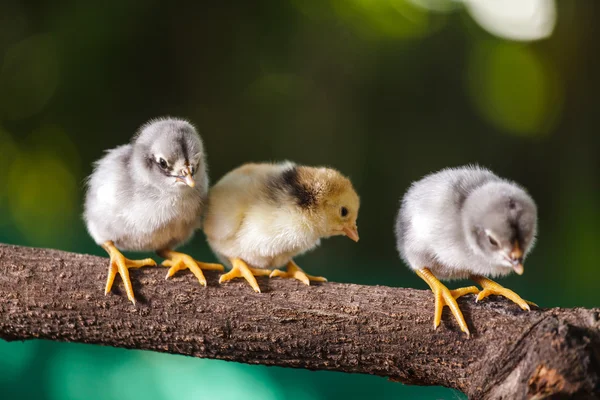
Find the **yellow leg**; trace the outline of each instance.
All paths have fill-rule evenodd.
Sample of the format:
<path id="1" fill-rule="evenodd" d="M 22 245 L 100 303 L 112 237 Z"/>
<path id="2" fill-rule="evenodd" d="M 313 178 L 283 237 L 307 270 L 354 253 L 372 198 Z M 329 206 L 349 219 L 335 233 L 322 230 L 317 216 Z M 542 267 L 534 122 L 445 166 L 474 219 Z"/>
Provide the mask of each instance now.
<path id="1" fill-rule="evenodd" d="M 110 257 L 110 261 L 106 286 L 105 289 L 105 294 L 108 294 L 111 290 L 115 278 L 118 271 L 123 281 L 128 299 L 135 305 L 135 299 L 132 286 L 129 275 L 128 268 L 139 268 L 145 266 L 156 266 L 156 262 L 152 259 L 149 258 L 141 260 L 130 260 L 124 257 L 120 251 L 115 247 L 113 241 L 108 241 L 101 245 L 108 253 Z"/>
<path id="2" fill-rule="evenodd" d="M 170 250 L 162 250 L 157 253 L 162 257 L 166 259 L 161 265 L 165 267 L 170 267 L 165 279 L 167 279 L 172 276 L 177 272 L 181 270 L 188 269 L 194 274 L 202 286 L 206 286 L 206 280 L 202 271 L 203 270 L 209 270 L 224 271 L 224 267 L 220 264 L 199 262 L 190 256 L 183 253 Z"/>
<path id="3" fill-rule="evenodd" d="M 467 294 L 475 294 L 480 291 L 474 286 L 450 290 L 439 281 L 428 268 L 423 268 L 416 271 L 417 275 L 423 279 L 430 287 L 434 294 L 435 298 L 434 329 L 437 329 L 441 321 L 442 311 L 444 306 L 447 304 L 463 332 L 470 336 L 470 333 L 461 311 L 456 301 L 457 298 Z"/>
<path id="4" fill-rule="evenodd" d="M 228 272 L 222 275 L 219 280 L 219 284 L 239 277 L 244 277 L 257 294 L 261 292 L 260 288 L 254 276 L 266 276 L 270 274 L 270 271 L 265 269 L 252 268 L 247 265 L 244 261 L 238 258 L 230 259 L 232 265 L 232 269 Z"/>
<path id="5" fill-rule="evenodd" d="M 517 294 L 513 291 L 504 287 L 493 281 L 487 278 L 480 276 L 471 276 L 471 279 L 477 283 L 482 286 L 483 290 L 479 292 L 479 293 L 476 299 L 477 302 L 491 295 L 497 295 L 504 296 L 518 305 L 524 310 L 530 311 L 530 305 L 537 306 L 535 303 L 530 302 L 523 299 Z"/>
<path id="6" fill-rule="evenodd" d="M 290 260 L 286 267 L 286 272 L 277 269 L 272 271 L 269 277 L 276 277 L 289 278 L 296 279 L 302 282 L 306 285 L 310 285 L 310 281 L 323 282 L 327 282 L 326 278 L 319 276 L 314 276 L 306 274 L 293 260 Z"/>

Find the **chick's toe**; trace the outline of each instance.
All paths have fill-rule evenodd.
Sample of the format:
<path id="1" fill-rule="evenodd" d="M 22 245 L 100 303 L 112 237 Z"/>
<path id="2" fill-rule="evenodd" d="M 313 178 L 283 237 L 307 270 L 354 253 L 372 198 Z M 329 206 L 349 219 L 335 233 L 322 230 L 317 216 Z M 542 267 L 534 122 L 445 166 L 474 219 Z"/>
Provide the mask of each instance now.
<path id="1" fill-rule="evenodd" d="M 188 269 L 194 274 L 202 286 L 206 286 L 206 279 L 202 271 L 203 270 L 209 270 L 224 271 L 224 267 L 219 264 L 201 262 L 194 259 L 190 256 L 186 254 L 170 250 L 164 250 L 159 252 L 160 256 L 167 259 L 160 265 L 165 267 L 169 267 L 169 271 L 167 272 L 166 279 L 172 276 L 177 272 L 181 270 Z"/>
<path id="2" fill-rule="evenodd" d="M 232 269 L 228 272 L 222 275 L 219 280 L 219 283 L 222 283 L 231 280 L 235 278 L 242 277 L 248 282 L 255 292 L 261 293 L 260 288 L 254 276 L 267 276 L 271 273 L 269 270 L 257 268 L 252 268 L 247 265 L 244 261 L 238 258 L 230 260 L 232 265 Z"/>
<path id="3" fill-rule="evenodd" d="M 113 241 L 108 241 L 101 246 L 108 252 L 110 259 L 108 274 L 105 290 L 105 294 L 107 294 L 111 291 L 117 272 L 119 273 L 123 281 L 128 299 L 135 305 L 135 298 L 129 275 L 128 269 L 133 268 L 138 268 L 146 266 L 156 266 L 156 262 L 152 259 L 148 258 L 141 260 L 132 260 L 125 258 L 121 252 L 115 247 Z"/>
<path id="4" fill-rule="evenodd" d="M 477 295 L 476 302 L 477 302 L 491 295 L 497 295 L 505 297 L 512 301 L 518 305 L 524 310 L 530 311 L 530 305 L 537 306 L 535 303 L 522 299 L 518 294 L 513 291 L 502 286 L 496 282 L 490 279 L 480 276 L 473 276 L 470 278 L 483 287 L 483 290 Z"/>
<path id="5" fill-rule="evenodd" d="M 272 271 L 269 277 L 278 277 L 295 279 L 300 281 L 306 285 L 310 285 L 310 281 L 323 282 L 327 282 L 326 277 L 308 275 L 293 261 L 291 261 L 287 264 L 285 272 L 277 269 Z"/>
<path id="6" fill-rule="evenodd" d="M 438 280 L 428 268 L 423 268 L 417 271 L 416 270 L 418 276 L 422 278 L 430 287 L 434 294 L 435 298 L 434 325 L 434 329 L 437 329 L 441 322 L 442 311 L 444 306 L 448 306 L 456 320 L 461 330 L 469 336 L 471 335 L 463 315 L 456 301 L 457 298 L 467 294 L 476 294 L 480 291 L 474 286 L 450 290 Z"/>

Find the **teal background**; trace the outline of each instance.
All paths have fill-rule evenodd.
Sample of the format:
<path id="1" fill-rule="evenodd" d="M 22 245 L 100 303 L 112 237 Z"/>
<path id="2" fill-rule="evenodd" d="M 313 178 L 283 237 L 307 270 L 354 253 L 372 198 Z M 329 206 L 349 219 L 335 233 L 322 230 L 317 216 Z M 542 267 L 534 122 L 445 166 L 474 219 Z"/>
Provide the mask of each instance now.
<path id="1" fill-rule="evenodd" d="M 332 281 L 424 288 L 424 284 L 397 257 L 392 225 L 400 197 L 412 181 L 440 168 L 477 162 L 526 186 L 539 205 L 539 242 L 525 265 L 525 275 L 504 278 L 499 282 L 544 307 L 600 306 L 598 262 L 600 183 L 598 102 L 600 58 L 598 48 L 600 3 L 587 0 L 556 3 L 556 24 L 550 37 L 535 41 L 509 41 L 487 31 L 465 4 L 448 0 L 312 0 L 174 4 L 155 1 L 110 0 L 105 2 L 1 1 L 0 7 L 0 242 L 104 255 L 87 234 L 81 218 L 83 181 L 104 150 L 127 142 L 138 127 L 150 118 L 169 114 L 190 119 L 204 138 L 213 182 L 243 162 L 288 159 L 307 164 L 328 164 L 351 177 L 361 197 L 360 243 L 334 237 L 297 261 L 310 273 L 327 276 Z M 409 387 L 377 377 L 254 366 L 147 352 L 41 341 L 0 343 L 0 391 L 2 399 L 320 399 L 385 398 L 462 399 L 461 393 L 442 388 Z M 214 260 L 200 232 L 184 249 L 199 259 Z"/>

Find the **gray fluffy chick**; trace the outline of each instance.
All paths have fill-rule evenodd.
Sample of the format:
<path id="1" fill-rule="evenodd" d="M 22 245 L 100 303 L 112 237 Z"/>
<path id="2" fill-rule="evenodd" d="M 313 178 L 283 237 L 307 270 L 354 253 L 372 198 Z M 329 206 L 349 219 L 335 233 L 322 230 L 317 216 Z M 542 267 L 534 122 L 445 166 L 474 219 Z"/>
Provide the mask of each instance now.
<path id="1" fill-rule="evenodd" d="M 201 138 L 189 122 L 179 119 L 164 118 L 153 120 L 142 126 L 129 144 L 120 146 L 108 151 L 104 157 L 95 163 L 94 171 L 88 179 L 84 215 L 88 231 L 95 241 L 110 254 L 110 263 L 105 293 L 110 292 L 117 271 L 123 280 L 128 298 L 135 304 L 135 300 L 127 269 L 157 264 L 152 259 L 136 260 L 127 259 L 117 250 L 146 251 L 157 251 L 160 256 L 168 259 L 161 265 L 170 267 L 167 278 L 179 270 L 189 268 L 203 285 L 207 284 L 200 268 L 223 270 L 223 266 L 197 262 L 187 255 L 172 251 L 176 247 L 188 241 L 200 226 L 201 216 L 208 189 L 208 180 L 205 155 Z"/>
<path id="2" fill-rule="evenodd" d="M 523 273 L 523 260 L 532 248 L 535 241 L 537 225 L 537 209 L 533 200 L 524 189 L 515 183 L 501 178 L 488 170 L 477 166 L 468 166 L 456 168 L 449 168 L 430 175 L 412 184 L 403 199 L 396 223 L 397 248 L 404 261 L 423 279 L 428 283 L 435 295 L 434 329 L 439 327 L 443 305 L 449 305 L 463 332 L 470 333 L 455 299 L 468 293 L 478 293 L 477 301 L 493 294 L 502 295 L 512 300 L 525 310 L 529 310 L 529 303 L 516 294 L 484 276 L 502 276 L 514 271 L 519 274 Z M 482 286 L 482 292 L 473 286 L 450 291 L 436 278 L 449 279 L 470 278 Z"/>

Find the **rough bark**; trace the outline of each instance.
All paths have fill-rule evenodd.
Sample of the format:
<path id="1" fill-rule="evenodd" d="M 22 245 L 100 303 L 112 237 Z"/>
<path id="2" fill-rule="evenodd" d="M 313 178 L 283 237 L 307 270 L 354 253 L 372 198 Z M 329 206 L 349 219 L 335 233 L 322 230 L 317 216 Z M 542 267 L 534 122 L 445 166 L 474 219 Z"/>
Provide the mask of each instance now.
<path id="1" fill-rule="evenodd" d="M 103 292 L 108 259 L 53 250 L 0 245 L 0 337 L 6 340 L 46 339 L 158 351 L 254 364 L 371 374 L 414 385 L 440 385 L 461 390 L 473 399 L 600 398 L 600 309 L 536 309 L 526 313 L 505 299 L 493 297 L 475 305 L 474 296 L 466 296 L 458 301 L 472 332 L 471 339 L 461 333 L 447 309 L 438 331 L 432 330 L 433 300 L 430 291 L 332 283 L 307 287 L 294 280 L 258 278 L 264 293 L 256 294 L 241 280 L 218 285 L 217 274 L 207 273 L 208 287 L 200 287 L 189 271 L 179 273 L 171 280 L 165 281 L 165 268 L 148 268 L 130 271 L 138 303 L 135 307 L 125 298 L 119 278 L 108 297 Z"/>

